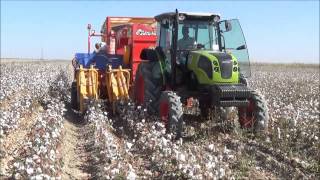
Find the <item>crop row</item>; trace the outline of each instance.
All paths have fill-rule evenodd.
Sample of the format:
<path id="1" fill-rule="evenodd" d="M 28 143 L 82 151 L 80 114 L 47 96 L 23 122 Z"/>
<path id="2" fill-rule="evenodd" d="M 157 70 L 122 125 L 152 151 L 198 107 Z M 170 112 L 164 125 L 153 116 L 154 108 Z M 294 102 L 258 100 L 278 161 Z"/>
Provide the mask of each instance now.
<path id="1" fill-rule="evenodd" d="M 120 113 L 120 117 L 116 117 L 112 120 L 102 113 L 99 108 L 93 107 L 89 109 L 87 118 L 94 130 L 94 144 L 98 151 L 95 158 L 100 163 L 97 168 L 97 178 L 106 177 L 112 179 L 118 177 L 129 178 L 157 178 L 161 177 L 170 178 L 184 178 L 201 179 L 231 177 L 231 172 L 226 161 L 232 162 L 236 160 L 233 152 L 225 147 L 208 142 L 203 142 L 194 144 L 184 143 L 182 139 L 176 141 L 172 139 L 172 134 L 167 134 L 164 125 L 157 118 L 148 116 L 144 109 L 131 103 L 125 104 Z"/>
<path id="2" fill-rule="evenodd" d="M 0 117 L 0 139 L 4 138 L 8 134 L 10 130 L 17 128 L 21 119 L 25 117 L 28 113 L 34 111 L 34 109 L 37 105 L 38 101 L 44 98 L 47 94 L 59 74 L 61 70 L 66 71 L 66 64 L 54 63 L 5 63 L 1 65 L 1 75 L 0 82 L 1 80 L 0 92 L 0 109 L 2 113 Z M 55 69 L 54 71 L 51 69 Z"/>

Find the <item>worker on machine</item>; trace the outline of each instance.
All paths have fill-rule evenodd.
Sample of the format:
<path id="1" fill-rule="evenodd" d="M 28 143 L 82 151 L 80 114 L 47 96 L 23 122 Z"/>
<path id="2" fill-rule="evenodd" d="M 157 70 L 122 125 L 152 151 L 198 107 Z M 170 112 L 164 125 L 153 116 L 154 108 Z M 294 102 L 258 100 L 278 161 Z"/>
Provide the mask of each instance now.
<path id="1" fill-rule="evenodd" d="M 106 51 L 106 43 L 104 42 L 99 42 L 101 43 L 97 43 L 96 42 L 95 47 L 94 53 L 99 53 L 103 51 L 103 50 Z"/>
<path id="2" fill-rule="evenodd" d="M 194 38 L 189 36 L 189 29 L 188 27 L 184 25 L 182 29 L 183 38 L 182 36 L 182 38 L 178 40 L 178 49 L 182 50 L 183 49 L 192 49 L 195 43 L 195 39 Z"/>

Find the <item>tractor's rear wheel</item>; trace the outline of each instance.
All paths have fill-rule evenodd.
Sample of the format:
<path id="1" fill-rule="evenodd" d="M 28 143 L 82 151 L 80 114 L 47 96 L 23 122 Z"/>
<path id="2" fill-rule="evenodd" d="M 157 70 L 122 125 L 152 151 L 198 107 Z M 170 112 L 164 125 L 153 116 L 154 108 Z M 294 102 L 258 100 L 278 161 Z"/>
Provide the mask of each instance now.
<path id="1" fill-rule="evenodd" d="M 161 88 L 157 83 L 157 82 L 152 76 L 152 71 L 154 64 L 154 62 L 150 62 L 146 63 L 140 63 L 136 74 L 135 81 L 135 99 L 137 103 L 137 104 L 146 106 L 149 113 L 152 114 L 156 114 L 157 112 L 157 107 L 159 106 L 159 102 L 158 102 L 161 90 Z"/>
<path id="2" fill-rule="evenodd" d="M 76 82 L 72 82 L 71 89 L 71 108 L 77 110 L 79 110 L 79 106 L 77 98 L 77 84 Z"/>
<path id="3" fill-rule="evenodd" d="M 268 110 L 266 103 L 262 96 L 258 93 L 254 91 L 253 93 L 252 91 L 252 96 L 249 100 L 249 105 L 246 107 L 239 107 L 238 110 L 239 121 L 242 128 L 251 129 L 255 132 L 260 132 L 266 130 L 268 127 L 268 123 L 269 119 Z"/>
<path id="4" fill-rule="evenodd" d="M 160 98 L 159 111 L 160 117 L 166 126 L 167 132 L 172 133 L 173 133 L 176 138 L 180 138 L 182 136 L 183 124 L 183 113 L 182 104 L 180 100 L 180 97 L 175 93 L 171 91 L 163 91 Z"/>

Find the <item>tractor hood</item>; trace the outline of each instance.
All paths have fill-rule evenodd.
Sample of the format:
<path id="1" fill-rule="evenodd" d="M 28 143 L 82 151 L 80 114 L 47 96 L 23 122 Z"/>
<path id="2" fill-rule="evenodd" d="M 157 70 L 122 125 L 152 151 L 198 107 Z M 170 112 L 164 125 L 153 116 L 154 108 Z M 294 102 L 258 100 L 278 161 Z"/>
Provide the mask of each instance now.
<path id="1" fill-rule="evenodd" d="M 232 75 L 232 71 L 233 65 L 232 56 L 230 54 L 219 52 L 213 52 L 209 54 L 215 57 L 218 61 L 220 67 L 221 73 L 222 78 L 230 78 Z"/>
<path id="2" fill-rule="evenodd" d="M 238 76 L 239 72 L 237 59 L 232 55 L 224 52 L 223 52 L 199 50 L 197 51 L 190 51 L 188 59 L 188 68 L 193 71 L 196 71 L 199 76 L 203 76 L 201 72 L 200 74 L 201 71 L 205 73 L 208 79 L 202 82 L 209 82 L 209 80 L 211 85 L 213 82 L 218 83 L 237 83 L 238 81 Z M 205 78 L 200 78 L 203 79 L 207 79 Z"/>

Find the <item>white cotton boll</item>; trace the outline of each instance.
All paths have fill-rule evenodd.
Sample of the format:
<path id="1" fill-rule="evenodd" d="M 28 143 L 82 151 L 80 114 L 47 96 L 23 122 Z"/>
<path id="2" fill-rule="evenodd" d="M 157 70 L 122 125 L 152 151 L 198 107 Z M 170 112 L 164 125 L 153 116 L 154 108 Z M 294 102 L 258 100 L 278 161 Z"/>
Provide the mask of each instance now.
<path id="1" fill-rule="evenodd" d="M 119 172 L 119 169 L 115 168 L 116 169 L 112 169 L 111 172 L 112 175 L 116 175 L 119 174 L 120 170 Z"/>
<path id="2" fill-rule="evenodd" d="M 228 150 L 226 146 L 224 146 L 224 153 L 228 154 L 230 152 L 229 148 Z"/>
<path id="3" fill-rule="evenodd" d="M 210 144 L 208 147 L 208 148 L 210 151 L 214 151 L 215 147 L 214 149 L 214 144 Z"/>
<path id="4" fill-rule="evenodd" d="M 34 169 L 30 167 L 26 169 L 27 174 L 29 175 L 33 174 L 34 170 Z"/>
<path id="5" fill-rule="evenodd" d="M 167 140 L 163 137 L 161 137 L 161 141 L 163 146 L 167 146 Z"/>
<path id="6" fill-rule="evenodd" d="M 42 170 L 39 166 L 36 170 L 37 175 L 38 174 L 41 174 L 42 172 Z"/>
<path id="7" fill-rule="evenodd" d="M 148 170 L 144 170 L 144 174 L 149 175 L 147 176 L 152 176 L 152 171 Z"/>
<path id="8" fill-rule="evenodd" d="M 178 160 L 184 162 L 186 161 L 186 158 L 184 154 L 180 153 L 178 156 Z"/>
<path id="9" fill-rule="evenodd" d="M 166 133 L 166 129 L 162 129 L 161 132 L 162 135 L 165 135 Z"/>
<path id="10" fill-rule="evenodd" d="M 132 143 L 128 142 L 126 143 L 126 147 L 130 150 L 133 145 Z"/>
<path id="11" fill-rule="evenodd" d="M 277 127 L 278 140 L 279 139 L 281 139 L 281 131 L 279 127 Z"/>
<path id="12" fill-rule="evenodd" d="M 127 179 L 130 180 L 135 180 L 137 177 L 137 175 L 132 171 L 131 170 L 128 174 Z"/>
<path id="13" fill-rule="evenodd" d="M 193 176 L 194 176 L 194 172 L 191 170 L 190 169 L 188 175 L 192 178 L 190 179 L 194 179 Z"/>
<path id="14" fill-rule="evenodd" d="M 208 170 L 214 168 L 215 168 L 215 162 L 208 162 L 206 165 L 206 167 Z"/>
<path id="15" fill-rule="evenodd" d="M 56 171 L 53 165 L 50 165 L 50 170 L 55 173 Z"/>
<path id="16" fill-rule="evenodd" d="M 211 172 L 209 172 L 209 177 L 212 178 L 213 177 L 213 173 Z"/>
<path id="17" fill-rule="evenodd" d="M 219 171 L 219 178 L 221 178 L 225 176 L 225 170 L 222 168 L 220 168 Z"/>
<path id="18" fill-rule="evenodd" d="M 32 158 L 28 157 L 27 157 L 25 162 L 27 163 L 25 164 L 32 164 L 33 162 Z"/>
<path id="19" fill-rule="evenodd" d="M 15 179 L 21 179 L 22 177 L 20 173 L 16 173 L 14 176 Z"/>
<path id="20" fill-rule="evenodd" d="M 52 148 L 50 151 L 50 155 L 49 156 L 50 160 L 54 161 L 55 157 L 55 152 Z"/>
<path id="21" fill-rule="evenodd" d="M 185 174 L 187 173 L 187 169 L 185 167 L 183 170 L 184 175 Z"/>
<path id="22" fill-rule="evenodd" d="M 181 137 L 179 140 L 179 145 L 182 145 L 183 143 L 183 139 Z"/>

